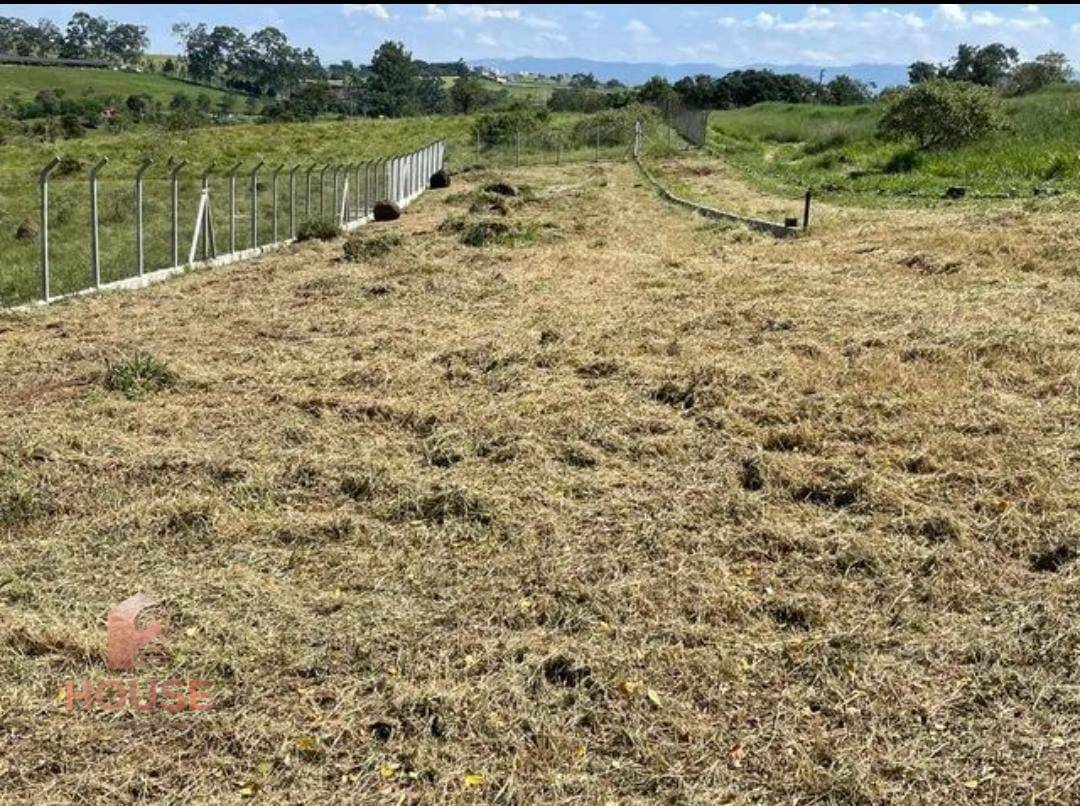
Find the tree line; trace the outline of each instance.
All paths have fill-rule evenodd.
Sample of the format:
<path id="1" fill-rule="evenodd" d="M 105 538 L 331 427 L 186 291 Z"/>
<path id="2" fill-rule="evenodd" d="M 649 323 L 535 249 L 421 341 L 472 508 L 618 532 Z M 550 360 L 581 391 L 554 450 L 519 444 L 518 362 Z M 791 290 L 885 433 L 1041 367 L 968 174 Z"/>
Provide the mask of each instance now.
<path id="1" fill-rule="evenodd" d="M 43 58 L 52 58 L 105 60 L 118 65 L 134 64 L 144 55 L 148 42 L 145 27 L 128 23 L 120 23 L 79 11 L 73 15 L 63 30 L 53 22 L 43 19 L 34 24 L 12 17 L 0 17 L 0 53 Z"/>
<path id="2" fill-rule="evenodd" d="M 1036 56 L 1032 61 L 1020 62 L 1017 48 L 998 43 L 991 43 L 984 46 L 959 44 L 956 55 L 948 63 L 938 64 L 925 61 L 915 61 L 908 68 L 909 82 L 914 85 L 938 79 L 964 82 L 1000 90 L 1013 95 L 1030 93 L 1056 83 L 1068 82 L 1073 72 L 1066 55 L 1055 50 Z"/>

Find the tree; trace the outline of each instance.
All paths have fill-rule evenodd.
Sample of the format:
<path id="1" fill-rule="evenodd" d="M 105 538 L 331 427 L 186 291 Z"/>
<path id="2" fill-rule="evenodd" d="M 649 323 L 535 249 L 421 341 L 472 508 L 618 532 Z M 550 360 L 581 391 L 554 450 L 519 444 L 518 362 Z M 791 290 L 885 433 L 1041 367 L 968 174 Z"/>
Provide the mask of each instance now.
<path id="1" fill-rule="evenodd" d="M 368 101 L 375 112 L 393 117 L 413 115 L 426 111 L 436 111 L 445 104 L 445 95 L 437 78 L 422 78 L 420 67 L 400 42 L 387 41 L 380 45 L 373 56 L 371 66 L 371 75 L 364 88 Z"/>
<path id="2" fill-rule="evenodd" d="M 684 77 L 675 83 L 674 88 L 684 105 L 694 108 L 703 109 L 715 106 L 714 101 L 716 86 L 716 82 L 711 76 L 704 74 L 699 74 L 693 77 Z"/>
<path id="3" fill-rule="evenodd" d="M 954 147 L 977 139 L 1002 126 L 1001 101 L 991 89 L 966 82 L 960 82 L 944 79 L 936 79 L 918 84 L 895 97 L 889 104 L 879 123 L 878 133 L 883 139 L 897 141 L 914 139 L 920 148 Z"/>
<path id="4" fill-rule="evenodd" d="M 934 64 L 924 61 L 914 61 L 908 68 L 908 73 L 909 83 L 913 85 L 919 84 L 937 78 L 939 73 L 939 68 Z"/>
<path id="5" fill-rule="evenodd" d="M 823 101 L 830 104 L 841 105 L 856 105 L 868 103 L 871 97 L 871 93 L 867 85 L 846 75 L 842 74 L 833 78 L 823 89 Z"/>
<path id="6" fill-rule="evenodd" d="M 1019 64 L 1013 69 L 1006 84 L 1006 89 L 1010 94 L 1017 95 L 1034 92 L 1047 86 L 1068 81 L 1072 73 L 1072 69 L 1065 54 L 1058 52 L 1048 52 L 1038 56 L 1032 61 Z"/>
<path id="7" fill-rule="evenodd" d="M 598 87 L 599 83 L 596 79 L 592 72 L 587 73 L 577 73 L 572 76 L 568 84 L 572 87 L 576 87 L 592 89 Z"/>
<path id="8" fill-rule="evenodd" d="M 123 64 L 135 64 L 148 45 L 148 40 L 145 27 L 132 24 L 116 24 L 109 26 L 101 46 L 105 55 L 113 61 Z"/>
<path id="9" fill-rule="evenodd" d="M 982 47 L 964 44 L 959 45 L 957 55 L 942 76 L 957 81 L 965 81 L 989 87 L 995 87 L 1002 84 L 1020 57 L 1016 48 L 1006 46 L 1000 43 L 992 43 Z"/>
<path id="10" fill-rule="evenodd" d="M 51 21 L 41 18 L 36 25 L 26 25 L 23 31 L 22 41 L 16 51 L 28 55 L 32 55 L 42 58 L 56 55 L 60 52 L 63 42 L 63 35 L 59 28 Z"/>
<path id="11" fill-rule="evenodd" d="M 76 12 L 67 24 L 61 51 L 61 55 L 68 58 L 99 58 L 105 56 L 105 43 L 109 30 L 109 23 L 105 18 L 92 16 L 85 12 Z"/>
<path id="12" fill-rule="evenodd" d="M 666 114 L 670 113 L 678 104 L 680 99 L 678 94 L 665 77 L 659 76 L 653 76 L 638 89 L 638 99 L 643 103 L 651 104 Z"/>
<path id="13" fill-rule="evenodd" d="M 453 83 L 449 91 L 449 100 L 452 111 L 457 114 L 469 114 L 485 107 L 493 105 L 499 94 L 488 89 L 482 80 L 474 76 L 459 76 Z"/>

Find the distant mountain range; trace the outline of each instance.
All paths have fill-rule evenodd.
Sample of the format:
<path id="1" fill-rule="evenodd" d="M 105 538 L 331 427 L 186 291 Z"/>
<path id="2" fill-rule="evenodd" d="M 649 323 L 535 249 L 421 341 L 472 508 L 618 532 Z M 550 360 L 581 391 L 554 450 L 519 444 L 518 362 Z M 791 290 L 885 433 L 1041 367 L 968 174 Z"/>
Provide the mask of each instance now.
<path id="1" fill-rule="evenodd" d="M 629 85 L 638 85 L 657 74 L 673 81 L 688 75 L 706 74 L 718 77 L 739 69 L 766 69 L 779 73 L 796 73 L 816 80 L 823 68 L 825 82 L 841 73 L 874 85 L 879 89 L 907 83 L 907 66 L 894 64 L 858 64 L 847 66 L 824 67 L 804 64 L 754 64 L 737 67 L 728 67 L 705 63 L 680 63 L 676 64 L 598 61 L 581 58 L 518 57 L 511 59 L 488 58 L 471 61 L 472 66 L 485 66 L 505 73 L 524 72 L 552 75 L 591 72 L 600 81 L 615 79 Z"/>

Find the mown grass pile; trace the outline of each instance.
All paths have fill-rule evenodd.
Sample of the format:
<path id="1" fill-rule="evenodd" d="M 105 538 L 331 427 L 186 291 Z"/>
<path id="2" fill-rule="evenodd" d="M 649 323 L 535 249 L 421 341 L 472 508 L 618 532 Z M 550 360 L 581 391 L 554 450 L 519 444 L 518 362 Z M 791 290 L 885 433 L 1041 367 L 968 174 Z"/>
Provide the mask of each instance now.
<path id="1" fill-rule="evenodd" d="M 304 243 L 285 254 L 0 320 L 0 708 L 4 730 L 0 801 L 102 800 L 432 802 L 1069 803 L 1075 800 L 1080 728 L 1076 421 L 1080 418 L 1080 252 L 1068 212 L 1009 203 L 988 214 L 964 210 L 873 212 L 823 207 L 809 236 L 783 242 L 706 222 L 658 201 L 630 165 L 461 175 L 451 191 L 426 195 L 398 221 L 371 230 L 400 234 L 401 246 L 373 260 L 342 261 L 340 241 Z M 158 596 L 171 619 L 170 659 L 137 675 L 212 680 L 209 713 L 68 713 L 56 694 L 66 679 L 104 679 L 105 613 L 138 590 Z M 536 193 L 500 220 L 558 234 L 523 244 L 469 247 L 439 225 L 452 216 L 472 221 L 470 194 L 497 178 Z M 137 347 L 182 380 L 167 390 L 131 398 L 101 385 L 106 367 Z M 688 161 L 682 181 L 725 192 L 733 206 L 768 206 L 769 199 Z"/>

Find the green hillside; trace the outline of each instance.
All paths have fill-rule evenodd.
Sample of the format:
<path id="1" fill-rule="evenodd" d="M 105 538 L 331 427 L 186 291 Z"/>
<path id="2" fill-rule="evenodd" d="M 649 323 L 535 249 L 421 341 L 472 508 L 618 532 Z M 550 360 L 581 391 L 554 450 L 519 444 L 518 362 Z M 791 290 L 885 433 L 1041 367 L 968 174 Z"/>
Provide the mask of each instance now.
<path id="1" fill-rule="evenodd" d="M 1042 191 L 1080 192 L 1080 85 L 1059 85 L 1031 95 L 1004 99 L 1007 128 L 979 141 L 957 149 L 913 151 L 910 145 L 883 142 L 874 133 L 884 107 L 882 103 L 852 107 L 767 103 L 743 109 L 715 112 L 710 115 L 708 147 L 764 186 L 789 193 L 812 187 L 833 195 L 881 196 L 885 198 L 939 196 L 950 185 L 966 186 L 972 193 L 985 195 L 1032 196 L 1035 186 Z"/>
<path id="2" fill-rule="evenodd" d="M 114 95 L 124 97 L 134 94 L 146 94 L 165 103 L 176 93 L 184 93 L 193 97 L 203 93 L 209 94 L 215 102 L 226 93 L 221 90 L 197 85 L 159 75 L 95 68 L 7 65 L 0 65 L 0 99 L 7 100 L 16 95 L 27 101 L 43 90 L 62 90 L 69 97 Z"/>

